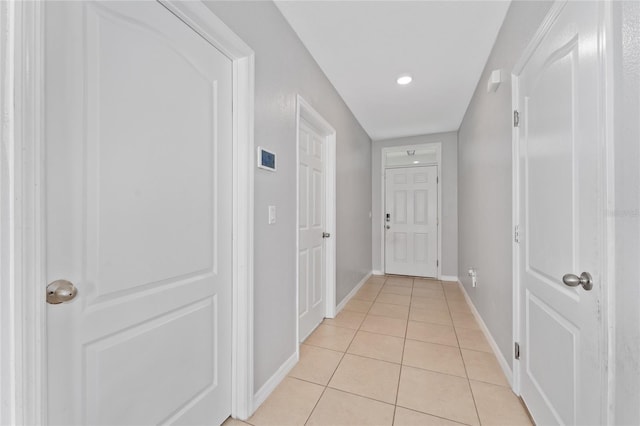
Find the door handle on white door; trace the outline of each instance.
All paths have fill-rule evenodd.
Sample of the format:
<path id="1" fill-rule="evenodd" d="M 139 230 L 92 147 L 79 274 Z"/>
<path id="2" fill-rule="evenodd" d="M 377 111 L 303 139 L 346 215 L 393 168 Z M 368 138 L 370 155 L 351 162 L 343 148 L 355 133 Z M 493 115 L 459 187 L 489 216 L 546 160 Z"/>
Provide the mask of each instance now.
<path id="1" fill-rule="evenodd" d="M 593 287 L 593 283 L 592 276 L 587 272 L 583 272 L 579 277 L 573 274 L 565 274 L 562 279 L 564 284 L 568 286 L 573 287 L 580 285 L 585 289 L 583 290 L 590 291 Z"/>
<path id="2" fill-rule="evenodd" d="M 47 285 L 47 294 L 46 299 L 47 303 L 52 304 L 58 304 L 72 300 L 77 295 L 77 290 L 73 283 L 69 281 L 65 280 L 57 280 Z"/>
<path id="3" fill-rule="evenodd" d="M 322 238 L 328 238 L 330 237 L 330 233 L 326 232 L 323 232 L 322 234 Z"/>
<path id="4" fill-rule="evenodd" d="M 387 230 L 390 229 L 390 225 L 386 225 L 385 227 Z"/>

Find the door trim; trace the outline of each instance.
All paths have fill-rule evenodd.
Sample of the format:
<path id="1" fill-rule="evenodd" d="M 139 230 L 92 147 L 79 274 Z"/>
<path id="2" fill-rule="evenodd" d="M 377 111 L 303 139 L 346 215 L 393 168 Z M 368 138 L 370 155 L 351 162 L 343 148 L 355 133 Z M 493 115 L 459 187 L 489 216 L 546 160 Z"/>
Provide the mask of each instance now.
<path id="1" fill-rule="evenodd" d="M 3 58 L 0 83 L 4 101 L 0 107 L 2 114 L 2 138 L 0 216 L 0 260 L 3 326 L 0 332 L 0 424 L 46 424 L 47 415 L 46 376 L 46 320 L 44 250 L 44 152 L 43 123 L 44 10 L 41 2 L 3 2 L 0 6 L 0 21 L 7 30 L 0 34 Z M 254 51 L 202 3 L 160 0 L 160 3 L 228 57 L 233 63 L 233 244 L 232 389 L 231 416 L 246 420 L 253 412 L 253 189 L 254 140 Z"/>
<path id="2" fill-rule="evenodd" d="M 386 193 L 385 177 L 387 168 L 396 168 L 404 166 L 387 167 L 385 161 L 387 153 L 428 148 L 433 148 L 436 153 L 436 161 L 429 163 L 422 163 L 418 165 L 410 165 L 405 167 L 426 166 L 431 166 L 436 165 L 438 168 L 437 195 L 438 203 L 438 226 L 437 235 L 438 239 L 437 250 L 437 256 L 438 262 L 436 279 L 440 280 L 443 278 L 442 271 L 442 226 L 440 222 L 442 218 L 442 183 L 440 179 L 442 172 L 442 142 L 429 143 L 389 147 L 383 148 L 381 154 L 381 199 L 379 208 L 381 220 L 381 224 L 384 228 Z M 386 235 L 383 228 L 380 248 L 382 273 L 386 273 L 385 267 L 386 245 Z"/>
<path id="3" fill-rule="evenodd" d="M 301 118 L 305 120 L 322 132 L 325 136 L 325 156 L 326 162 L 325 167 L 325 228 L 332 236 L 325 240 L 325 317 L 334 318 L 336 314 L 336 195 L 336 130 L 303 97 L 298 94 L 296 112 L 296 338 L 296 349 L 299 356 L 299 319 L 298 315 L 299 309 L 299 195 L 299 164 L 300 160 L 299 145 L 299 135 Z"/>
<path id="4" fill-rule="evenodd" d="M 615 364 L 608 360 L 615 360 L 615 336 L 614 329 L 615 307 L 613 303 L 615 292 L 615 253 L 614 234 L 615 216 L 607 213 L 615 210 L 614 197 L 613 128 L 613 92 L 614 82 L 612 5 L 608 2 L 601 2 L 600 10 L 598 53 L 600 65 L 599 98 L 599 116 L 604 124 L 600 147 L 600 162 L 596 171 L 600 174 L 601 190 L 603 194 L 602 205 L 598 206 L 603 212 L 604 223 L 602 227 L 604 234 L 601 250 L 603 254 L 602 275 L 602 322 L 599 332 L 601 340 L 602 374 L 601 380 L 602 396 L 601 404 L 604 423 L 615 424 L 614 418 Z M 557 0 L 551 7 L 548 13 L 512 70 L 512 106 L 514 111 L 519 109 L 519 77 L 529 60 L 552 26 L 567 3 L 567 0 Z M 520 278 L 520 245 L 512 237 L 513 318 L 513 343 L 522 342 L 521 327 L 521 311 L 520 298 L 522 286 Z M 512 127 L 512 235 L 519 224 L 521 199 L 520 186 L 519 143 L 519 132 L 517 127 Z M 512 389 L 516 395 L 520 395 L 522 367 L 518 360 L 513 359 Z"/>

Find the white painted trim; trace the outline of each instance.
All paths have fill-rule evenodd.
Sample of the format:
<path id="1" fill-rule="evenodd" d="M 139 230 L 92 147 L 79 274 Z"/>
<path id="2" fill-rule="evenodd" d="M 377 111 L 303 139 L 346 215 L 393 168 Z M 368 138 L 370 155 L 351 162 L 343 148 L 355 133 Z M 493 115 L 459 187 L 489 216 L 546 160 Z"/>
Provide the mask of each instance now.
<path id="1" fill-rule="evenodd" d="M 300 125 L 302 118 L 325 135 L 325 230 L 332 235 L 325 240 L 325 318 L 334 318 L 336 314 L 336 191 L 336 132 L 329 122 L 324 119 L 303 97 L 297 94 L 296 119 L 296 230 L 296 312 L 299 312 L 299 202 L 299 167 L 300 159 L 299 144 Z M 296 317 L 296 348 L 301 340 L 299 325 L 299 318 Z"/>
<path id="2" fill-rule="evenodd" d="M 11 183 L 14 202 L 0 197 L 0 212 L 4 213 L 0 230 L 12 232 L 12 255 L 0 257 L 2 270 L 12 271 L 13 279 L 7 284 L 3 281 L 3 294 L 12 294 L 14 324 L 9 335 L 2 333 L 2 356 L 10 354 L 16 375 L 5 382 L 5 369 L 0 370 L 2 374 L 2 422 L 21 424 L 46 424 L 46 307 L 42 285 L 44 281 L 43 252 L 44 225 L 42 172 L 43 168 L 42 108 L 43 86 L 44 35 L 42 2 L 9 2 L 14 6 L 15 26 L 1 35 L 3 45 L 8 37 L 15 37 L 15 80 L 7 83 L 15 91 L 15 118 L 8 117 L 16 130 L 14 140 L 6 141 L 3 133 L 3 145 L 10 144 L 13 159 L 1 159 L 0 168 L 9 165 L 7 177 Z M 233 213 L 233 304 L 232 379 L 232 416 L 246 420 L 253 412 L 253 172 L 254 52 L 202 3 L 160 0 L 163 5 L 233 61 Z"/>
<path id="3" fill-rule="evenodd" d="M 385 162 L 386 154 L 390 152 L 399 152 L 409 150 L 415 150 L 425 148 L 435 148 L 436 154 L 436 162 L 430 163 L 423 163 L 416 166 L 429 166 L 436 165 L 438 169 L 438 181 L 437 185 L 438 201 L 438 245 L 437 252 L 438 262 L 436 279 L 441 279 L 442 275 L 442 266 L 443 262 L 442 255 L 442 179 L 440 179 L 442 175 L 442 142 L 433 142 L 429 143 L 389 147 L 382 148 L 381 155 L 381 203 L 380 207 L 381 219 L 381 223 L 384 229 L 385 223 L 385 207 L 386 193 L 385 176 L 386 166 Z M 381 265 L 384 272 L 385 270 L 385 233 L 383 228 L 381 236 Z M 392 168 L 403 167 L 398 166 Z"/>
<path id="4" fill-rule="evenodd" d="M 257 409 L 271 394 L 277 387 L 287 376 L 297 363 L 299 359 L 298 351 L 294 352 L 278 369 L 264 384 L 256 393 L 254 396 L 252 405 Z"/>
<path id="5" fill-rule="evenodd" d="M 386 274 L 382 271 L 378 270 L 373 270 L 371 275 L 382 276 Z"/>
<path id="6" fill-rule="evenodd" d="M 336 315 L 342 311 L 346 305 L 355 295 L 366 282 L 373 274 L 371 271 L 362 278 L 350 292 L 350 293 L 345 296 L 341 302 L 337 305 L 336 310 Z"/>
<path id="7" fill-rule="evenodd" d="M 441 281 L 455 282 L 459 282 L 459 280 L 457 276 L 442 275 L 440 278 Z"/>
<path id="8" fill-rule="evenodd" d="M 461 281 L 457 280 L 458 285 L 462 292 L 474 316 L 493 351 L 502 370 L 507 380 L 513 389 L 513 375 L 512 371 L 494 339 L 490 331 L 473 303 Z"/>

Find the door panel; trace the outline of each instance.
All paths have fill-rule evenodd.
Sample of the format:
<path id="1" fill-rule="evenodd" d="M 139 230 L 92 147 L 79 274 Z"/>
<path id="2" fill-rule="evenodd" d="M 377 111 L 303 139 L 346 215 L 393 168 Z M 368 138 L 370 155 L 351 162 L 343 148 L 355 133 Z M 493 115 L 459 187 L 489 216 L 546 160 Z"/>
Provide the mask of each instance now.
<path id="1" fill-rule="evenodd" d="M 325 161 L 326 141 L 324 137 L 303 119 L 301 119 L 299 133 L 299 174 L 298 178 L 299 192 L 299 250 L 298 254 L 299 270 L 298 289 L 299 299 L 299 340 L 303 341 L 320 323 L 324 318 L 326 310 L 325 289 L 326 284 L 325 269 L 326 256 L 324 239 L 322 235 L 325 230 Z"/>
<path id="2" fill-rule="evenodd" d="M 385 186 L 386 213 L 390 216 L 390 221 L 385 221 L 385 272 L 391 274 L 437 277 L 438 218 L 437 199 L 437 165 L 427 167 L 390 168 L 385 171 L 386 188 Z"/>
<path id="3" fill-rule="evenodd" d="M 46 65 L 47 273 L 49 281 L 63 278 L 74 282 L 79 294 L 71 303 L 48 306 L 49 422 L 55 424 L 221 423 L 231 412 L 231 200 L 231 176 L 232 68 L 231 61 L 157 2 L 54 2 L 46 4 Z"/>
<path id="4" fill-rule="evenodd" d="M 521 394 L 538 424 L 601 424 L 602 395 L 601 370 L 602 360 L 601 323 L 599 305 L 602 291 L 603 237 L 603 187 L 600 179 L 603 163 L 598 161 L 599 139 L 604 133 L 598 98 L 602 80 L 600 74 L 598 32 L 600 19 L 598 3 L 568 3 L 562 9 L 540 44 L 534 50 L 519 79 L 519 102 L 521 106 L 521 118 L 519 131 L 520 175 L 520 220 L 522 232 L 520 240 L 521 324 L 522 343 L 521 348 Z M 562 276 L 569 273 L 579 275 L 584 271 L 590 272 L 594 280 L 594 290 L 587 291 L 581 287 L 569 287 L 563 283 Z"/>

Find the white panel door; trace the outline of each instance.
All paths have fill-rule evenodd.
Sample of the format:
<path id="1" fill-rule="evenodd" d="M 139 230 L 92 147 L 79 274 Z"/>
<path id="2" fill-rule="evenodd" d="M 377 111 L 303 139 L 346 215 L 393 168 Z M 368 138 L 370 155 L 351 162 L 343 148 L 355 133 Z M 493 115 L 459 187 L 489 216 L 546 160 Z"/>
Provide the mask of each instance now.
<path id="1" fill-rule="evenodd" d="M 298 245 L 299 267 L 298 293 L 299 297 L 299 340 L 303 341 L 322 321 L 326 313 L 325 300 L 325 247 L 323 235 L 325 231 L 325 182 L 326 138 L 301 118 L 299 129 L 299 174 L 298 178 L 299 196 L 299 241 Z"/>
<path id="2" fill-rule="evenodd" d="M 599 96 L 603 81 L 600 73 L 598 28 L 601 21 L 598 2 L 568 2 L 533 53 L 519 77 L 519 104 L 521 120 L 519 126 L 520 235 L 521 393 L 537 424 L 602 424 L 602 342 L 600 338 L 603 250 L 603 216 L 604 208 L 602 182 L 603 159 L 599 159 L 604 127 L 603 118 L 599 112 L 602 101 Z M 577 275 L 587 271 L 593 276 L 594 286 L 589 292 L 580 285 L 571 287 L 563 283 L 563 276 L 570 273 Z"/>
<path id="3" fill-rule="evenodd" d="M 438 221 L 438 204 L 437 187 L 438 169 L 436 165 L 426 167 L 390 168 L 385 170 L 385 216 L 383 220 L 385 231 L 385 273 L 414 276 L 431 277 L 437 277 Z"/>
<path id="4" fill-rule="evenodd" d="M 67 279 L 75 284 L 79 292 L 72 302 L 48 306 L 48 423 L 70 425 L 220 424 L 231 412 L 231 232 L 232 62 L 158 2 L 46 2 L 46 264 L 48 281 Z"/>

